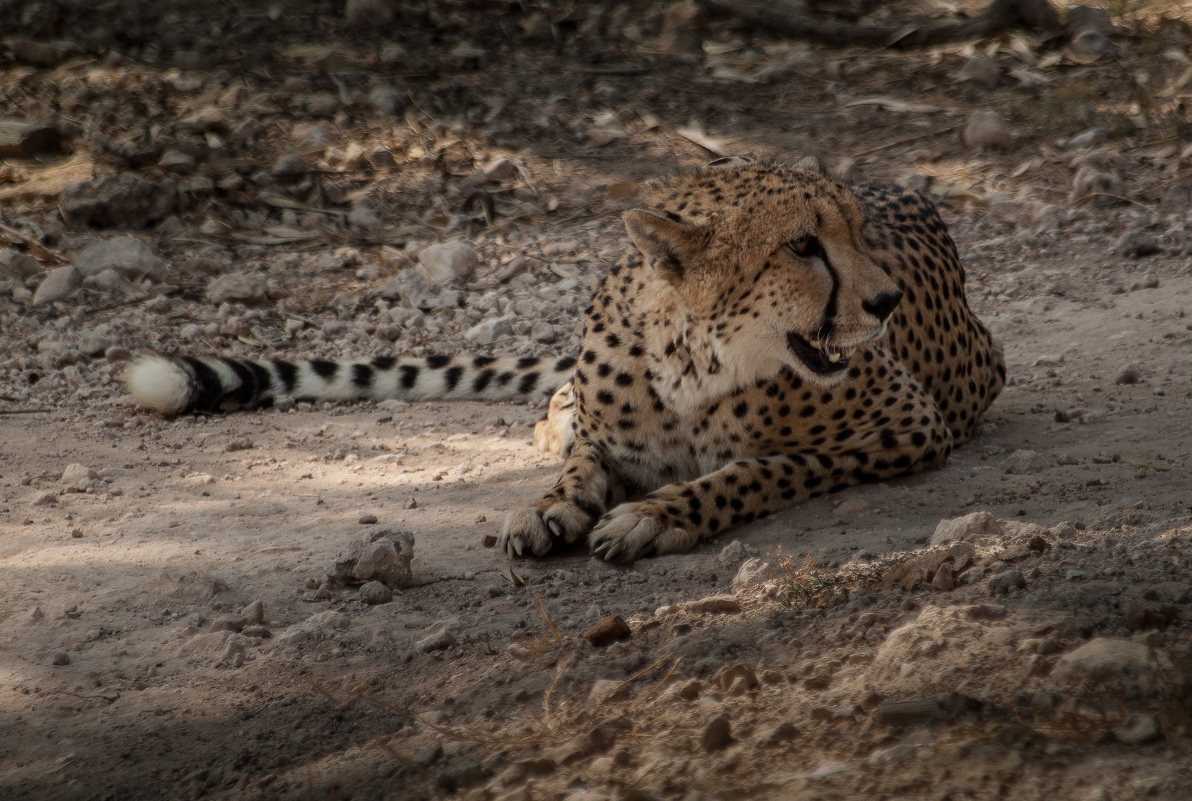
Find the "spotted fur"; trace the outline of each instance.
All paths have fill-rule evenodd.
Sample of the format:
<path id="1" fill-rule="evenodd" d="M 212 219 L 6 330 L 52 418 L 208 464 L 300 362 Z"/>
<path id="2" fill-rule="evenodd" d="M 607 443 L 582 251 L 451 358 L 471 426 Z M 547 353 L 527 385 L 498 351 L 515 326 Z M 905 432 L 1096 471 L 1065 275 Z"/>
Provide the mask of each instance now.
<path id="1" fill-rule="evenodd" d="M 586 536 L 593 553 L 610 560 L 686 551 L 704 539 L 820 494 L 930 468 L 971 436 L 975 422 L 1004 386 L 1002 350 L 967 306 L 957 251 L 934 206 L 918 194 L 880 185 L 846 186 L 817 172 L 730 160 L 697 172 L 658 181 L 644 195 L 646 208 L 626 215 L 626 227 L 636 247 L 602 283 L 589 310 L 574 380 L 556 394 L 542 436 L 575 437 L 559 480 L 540 502 L 509 514 L 500 541 L 510 555 L 541 554 Z"/>

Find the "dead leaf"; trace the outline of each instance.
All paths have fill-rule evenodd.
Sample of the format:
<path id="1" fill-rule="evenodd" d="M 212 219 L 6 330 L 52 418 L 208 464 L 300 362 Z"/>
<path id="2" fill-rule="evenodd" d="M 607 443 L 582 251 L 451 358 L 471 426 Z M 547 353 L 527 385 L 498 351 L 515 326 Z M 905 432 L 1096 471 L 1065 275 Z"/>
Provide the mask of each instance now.
<path id="1" fill-rule="evenodd" d="M 890 96 L 873 96 L 869 97 L 857 98 L 844 104 L 844 108 L 849 108 L 870 105 L 877 105 L 894 112 L 923 113 L 939 112 L 948 110 L 938 106 L 913 102 Z"/>
<path id="2" fill-rule="evenodd" d="M 703 130 L 699 123 L 694 122 L 686 126 L 675 130 L 677 134 L 716 155 L 722 157 L 734 155 L 729 141 L 708 136 Z"/>
<path id="3" fill-rule="evenodd" d="M 635 181 L 619 181 L 610 185 L 607 190 L 607 197 L 611 200 L 621 200 L 632 195 L 636 194 L 639 184 Z"/>

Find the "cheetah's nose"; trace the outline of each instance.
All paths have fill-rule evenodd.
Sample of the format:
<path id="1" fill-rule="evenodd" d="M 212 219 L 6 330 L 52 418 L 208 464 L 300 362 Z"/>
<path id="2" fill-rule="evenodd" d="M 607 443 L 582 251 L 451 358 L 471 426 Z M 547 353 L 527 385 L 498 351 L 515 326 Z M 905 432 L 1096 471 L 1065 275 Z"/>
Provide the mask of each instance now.
<path id="1" fill-rule="evenodd" d="M 862 307 L 866 312 L 883 321 L 889 317 L 897 306 L 903 295 L 902 291 L 896 290 L 892 292 L 883 292 L 871 299 L 862 302 Z"/>

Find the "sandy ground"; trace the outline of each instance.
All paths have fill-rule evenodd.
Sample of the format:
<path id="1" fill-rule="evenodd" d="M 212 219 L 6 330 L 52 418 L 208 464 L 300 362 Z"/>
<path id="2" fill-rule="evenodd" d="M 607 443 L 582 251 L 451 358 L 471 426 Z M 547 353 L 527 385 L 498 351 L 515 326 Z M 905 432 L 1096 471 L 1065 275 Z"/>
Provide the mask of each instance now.
<path id="1" fill-rule="evenodd" d="M 378 351 L 378 341 L 321 326 L 321 319 L 380 320 L 372 303 L 394 257 L 377 244 L 353 243 L 356 268 L 326 275 L 309 298 L 277 276 L 307 281 L 311 259 L 343 246 L 343 238 L 288 252 L 242 250 L 236 268 L 269 276 L 283 314 L 205 300 L 176 228 L 154 243 L 177 273 L 116 299 L 89 286 L 74 297 L 34 309 L 18 290 L 3 308 L 5 402 L 0 429 L 0 796 L 15 799 L 149 798 L 790 799 L 1185 799 L 1192 771 L 1187 722 L 1192 711 L 1192 498 L 1187 477 L 1192 441 L 1187 209 L 1056 202 L 1063 215 L 1024 222 L 1020 206 L 999 195 L 944 209 L 969 273 L 970 302 L 1004 344 L 1011 381 L 970 442 L 939 470 L 810 502 L 685 554 L 612 567 L 576 552 L 512 564 L 490 545 L 505 514 L 547 490 L 559 465 L 529 443 L 541 407 L 463 403 L 321 405 L 168 420 L 132 408 L 117 379 L 125 354 L 74 358 L 100 321 L 118 349 L 177 343 L 179 325 L 197 323 L 202 343 L 245 352 L 254 342 L 220 326 L 232 316 L 276 328 L 299 311 L 318 335 L 285 343 L 281 353 Z M 527 343 L 520 313 L 514 335 L 482 347 L 554 354 L 574 345 L 583 288 L 616 247 L 617 180 L 651 174 L 640 149 L 607 165 L 551 174 L 544 208 L 563 198 L 563 216 L 472 236 L 495 274 L 519 251 L 534 255 L 534 278 L 497 290 L 515 300 L 551 290 L 555 344 Z M 414 533 L 413 583 L 382 604 L 326 579 L 336 560 L 374 531 L 398 528 Z M 401 334 L 389 348 L 468 347 L 463 332 L 484 314 L 440 317 L 442 329 Z M 1152 231 L 1162 250 L 1138 259 L 1121 255 L 1121 236 Z M 984 164 L 1002 191 L 1025 150 Z M 589 627 L 618 614 L 628 630 L 593 645 Z M 52 205 L 33 197 L 10 215 L 52 223 Z M 763 125 L 742 140 L 749 149 L 773 148 L 778 132 Z M 347 310 L 333 296 L 340 287 L 370 300 Z M 925 158 L 914 143 L 896 151 L 903 163 Z M 672 160 L 691 165 L 707 154 L 679 149 Z M 882 141 L 879 121 L 865 118 L 868 142 Z M 466 290 L 463 308 L 480 307 L 483 289 Z M 938 523 L 965 517 L 949 534 Z M 57 247 L 75 253 L 69 233 Z"/>

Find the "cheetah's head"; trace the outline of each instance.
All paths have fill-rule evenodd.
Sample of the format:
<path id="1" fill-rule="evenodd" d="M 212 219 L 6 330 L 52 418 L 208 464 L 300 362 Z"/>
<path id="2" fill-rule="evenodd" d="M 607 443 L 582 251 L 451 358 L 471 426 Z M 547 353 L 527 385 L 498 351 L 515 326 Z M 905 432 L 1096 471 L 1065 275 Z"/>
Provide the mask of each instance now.
<path id="1" fill-rule="evenodd" d="M 847 186 L 813 171 L 735 161 L 653 184 L 645 197 L 651 208 L 629 211 L 624 219 L 631 238 L 657 276 L 672 287 L 686 315 L 722 364 L 729 360 L 760 365 L 758 378 L 785 365 L 816 384 L 832 386 L 845 378 L 853 351 L 881 336 L 902 294 L 893 280 L 868 256 L 862 236 L 863 216 L 858 199 Z"/>

